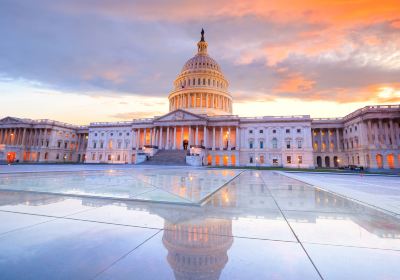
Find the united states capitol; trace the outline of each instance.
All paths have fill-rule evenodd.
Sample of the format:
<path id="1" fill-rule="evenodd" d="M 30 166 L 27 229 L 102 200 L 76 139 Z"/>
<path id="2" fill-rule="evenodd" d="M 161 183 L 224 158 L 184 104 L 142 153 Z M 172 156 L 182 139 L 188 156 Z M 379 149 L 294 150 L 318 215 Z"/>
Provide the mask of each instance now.
<path id="1" fill-rule="evenodd" d="M 0 162 L 38 162 L 59 163 L 66 162 L 140 164 L 184 164 L 196 166 L 206 165 L 215 166 L 277 166 L 293 168 L 340 167 L 352 165 L 372 169 L 389 169 L 400 168 L 400 105 L 378 105 L 361 108 L 341 118 L 312 118 L 308 115 L 285 116 L 241 117 L 233 114 L 232 107 L 234 97 L 229 91 L 229 82 L 218 63 L 208 53 L 208 45 L 202 32 L 201 38 L 197 45 L 197 54 L 185 63 L 180 73 L 173 83 L 173 88 L 169 95 L 169 112 L 164 115 L 151 118 L 119 122 L 99 122 L 91 123 L 87 126 L 78 126 L 51 120 L 36 120 L 7 117 L 0 120 Z"/>

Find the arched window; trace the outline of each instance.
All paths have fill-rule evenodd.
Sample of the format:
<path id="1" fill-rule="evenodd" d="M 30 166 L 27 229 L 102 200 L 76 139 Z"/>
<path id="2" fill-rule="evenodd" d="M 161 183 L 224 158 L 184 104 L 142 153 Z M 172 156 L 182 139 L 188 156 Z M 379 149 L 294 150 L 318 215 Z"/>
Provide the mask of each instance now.
<path id="1" fill-rule="evenodd" d="M 193 78 L 193 86 L 195 86 L 195 78 Z"/>
<path id="2" fill-rule="evenodd" d="M 206 80 L 207 79 L 203 78 L 203 85 L 206 85 Z"/>

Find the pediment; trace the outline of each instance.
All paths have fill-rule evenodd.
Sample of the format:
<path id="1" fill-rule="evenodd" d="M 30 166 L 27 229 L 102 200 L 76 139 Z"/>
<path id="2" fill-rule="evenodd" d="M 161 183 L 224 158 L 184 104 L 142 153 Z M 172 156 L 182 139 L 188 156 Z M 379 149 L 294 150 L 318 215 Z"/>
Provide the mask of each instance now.
<path id="1" fill-rule="evenodd" d="M 158 118 L 154 121 L 188 121 L 205 120 L 205 118 L 201 116 L 182 110 L 176 110 Z"/>
<path id="2" fill-rule="evenodd" d="M 18 118 L 12 117 L 6 117 L 2 119 L 0 119 L 0 124 L 20 124 L 24 123 L 24 121 Z"/>

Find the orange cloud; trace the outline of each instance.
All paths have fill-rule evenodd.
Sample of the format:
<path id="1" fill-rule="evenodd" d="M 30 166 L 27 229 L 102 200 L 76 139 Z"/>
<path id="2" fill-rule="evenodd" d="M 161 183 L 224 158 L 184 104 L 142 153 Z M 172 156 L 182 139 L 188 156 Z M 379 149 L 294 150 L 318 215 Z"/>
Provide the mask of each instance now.
<path id="1" fill-rule="evenodd" d="M 296 73 L 281 81 L 278 86 L 275 90 L 278 93 L 300 93 L 307 92 L 313 90 L 316 83 L 315 81 L 306 78 L 300 74 Z"/>

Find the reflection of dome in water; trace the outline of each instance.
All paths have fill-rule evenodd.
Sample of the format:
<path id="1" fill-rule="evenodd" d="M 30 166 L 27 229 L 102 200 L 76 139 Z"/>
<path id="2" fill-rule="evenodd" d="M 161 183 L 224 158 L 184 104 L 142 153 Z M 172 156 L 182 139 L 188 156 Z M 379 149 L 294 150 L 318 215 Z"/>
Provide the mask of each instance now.
<path id="1" fill-rule="evenodd" d="M 166 222 L 164 229 L 163 239 L 163 243 L 168 251 L 167 259 L 174 272 L 176 279 L 218 279 L 222 271 L 228 260 L 227 252 L 233 243 L 232 230 L 232 221 L 219 219 L 207 219 L 196 224 L 182 224 L 174 225 Z"/>
<path id="2" fill-rule="evenodd" d="M 227 115 L 232 113 L 232 98 L 228 91 L 228 82 L 225 78 L 218 63 L 208 55 L 207 50 L 208 45 L 204 38 L 204 32 L 203 30 L 201 39 L 198 43 L 198 53 L 184 64 L 181 72 L 174 82 L 174 88 L 169 97 L 170 111 L 178 109 L 183 109 L 194 113 L 212 115 Z"/>

